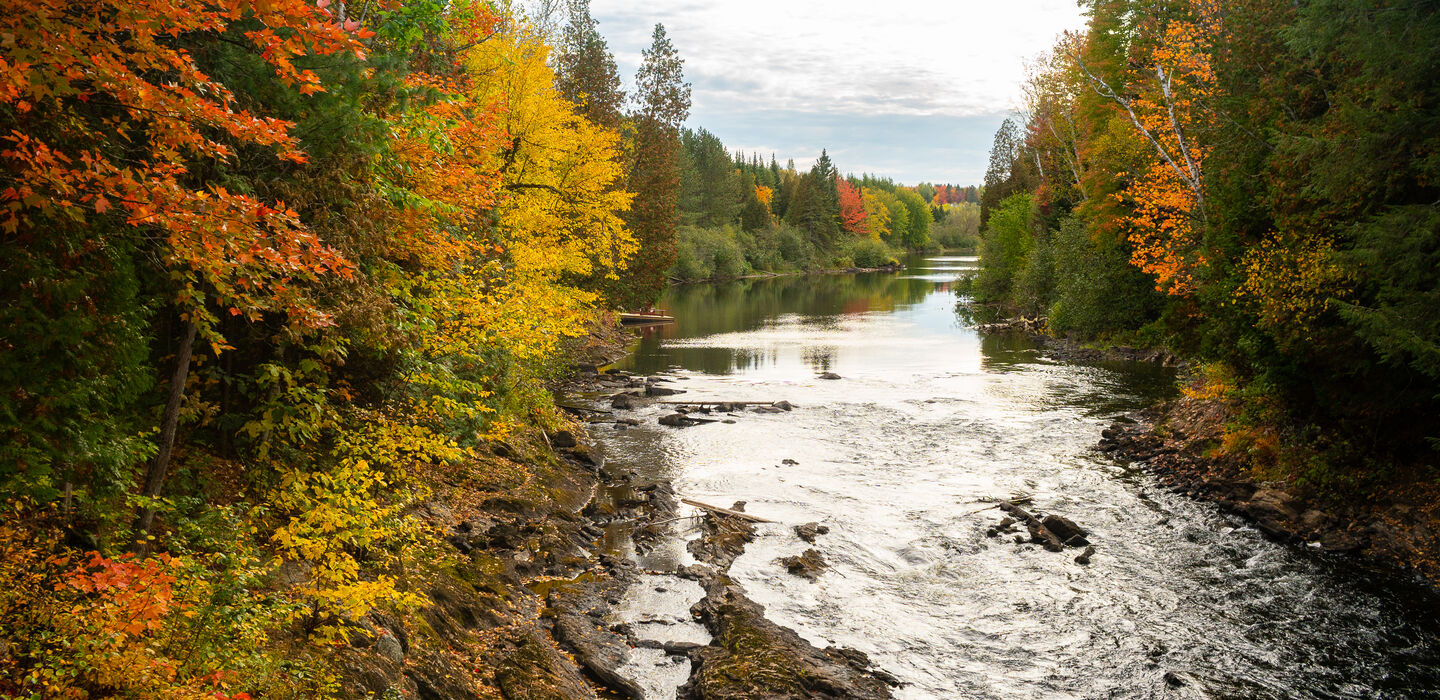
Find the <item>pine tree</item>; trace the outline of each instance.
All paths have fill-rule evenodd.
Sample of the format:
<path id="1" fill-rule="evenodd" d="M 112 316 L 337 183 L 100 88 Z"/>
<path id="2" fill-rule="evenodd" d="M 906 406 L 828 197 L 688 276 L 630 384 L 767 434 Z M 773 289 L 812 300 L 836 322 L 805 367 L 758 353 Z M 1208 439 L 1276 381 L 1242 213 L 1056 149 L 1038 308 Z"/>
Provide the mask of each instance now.
<path id="1" fill-rule="evenodd" d="M 616 64 L 606 42 L 598 32 L 597 23 L 590 14 L 589 0 L 571 0 L 569 11 L 570 19 L 562 32 L 560 45 L 555 62 L 556 88 L 566 100 L 581 106 L 581 111 L 590 121 L 611 129 L 618 129 L 621 121 L 621 111 L 625 96 L 621 88 Z"/>
<path id="2" fill-rule="evenodd" d="M 612 300 L 622 305 L 637 306 L 653 303 L 662 291 L 668 270 L 674 262 L 676 253 L 677 206 L 680 193 L 679 157 L 681 124 L 689 117 L 691 86 L 683 80 L 683 63 L 661 24 L 657 24 L 652 35 L 652 44 L 644 53 L 644 61 L 636 76 L 638 109 L 630 116 L 634 124 L 633 160 L 629 188 L 636 196 L 626 221 L 641 247 L 630 263 L 630 272 L 623 288 L 612 294 Z"/>

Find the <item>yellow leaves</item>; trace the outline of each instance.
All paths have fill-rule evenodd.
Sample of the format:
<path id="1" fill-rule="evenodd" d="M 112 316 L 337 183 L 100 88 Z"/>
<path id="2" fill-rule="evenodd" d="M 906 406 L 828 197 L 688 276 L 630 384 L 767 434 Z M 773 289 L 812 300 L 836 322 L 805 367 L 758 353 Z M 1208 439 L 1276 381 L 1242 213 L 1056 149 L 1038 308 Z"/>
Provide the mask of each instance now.
<path id="1" fill-rule="evenodd" d="M 1335 259 L 1333 239 L 1322 236 L 1273 235 L 1260 244 L 1249 249 L 1240 264 L 1245 279 L 1235 294 L 1237 301 L 1248 301 L 1258 314 L 1262 324 L 1291 340 L 1309 340 L 1311 330 L 1320 316 L 1329 310 L 1336 299 L 1344 299 L 1353 291 L 1354 279 Z"/>

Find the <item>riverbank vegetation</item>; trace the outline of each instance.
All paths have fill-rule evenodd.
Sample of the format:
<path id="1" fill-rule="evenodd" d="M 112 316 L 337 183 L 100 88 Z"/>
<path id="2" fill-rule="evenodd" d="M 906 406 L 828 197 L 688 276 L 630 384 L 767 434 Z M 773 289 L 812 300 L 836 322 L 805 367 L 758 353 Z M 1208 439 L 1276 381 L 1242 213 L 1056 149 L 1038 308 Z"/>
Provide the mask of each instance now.
<path id="1" fill-rule="evenodd" d="M 981 204 L 983 267 L 972 288 L 974 298 L 1020 315 L 1048 317 L 1049 332 L 1081 340 L 1165 346 L 1206 363 L 1193 395 L 1225 404 L 1230 418 L 1214 449 L 1249 460 L 1258 478 L 1288 480 L 1335 496 L 1419 493 L 1434 504 L 1440 421 L 1440 190 L 1437 184 L 1440 18 L 1427 3 L 1310 2 L 1095 1 L 1086 30 L 1063 37 L 1049 54 L 1029 67 L 1024 111 L 997 132 Z"/>
<path id="2" fill-rule="evenodd" d="M 563 30 L 543 16 L 485 2 L 212 1 L 5 2 L 0 18 L 0 316 L 0 495 L 0 695 L 7 697 L 323 697 L 338 692 L 333 653 L 367 628 L 369 612 L 407 613 L 427 604 L 416 582 L 449 569 L 437 535 L 412 516 L 418 503 L 461 487 L 472 497 L 542 498 L 544 493 L 530 466 L 561 422 L 549 390 L 586 334 L 618 306 L 653 303 L 673 259 L 680 134 L 690 98 L 678 54 L 658 25 L 628 103 L 584 2 L 574 3 Z"/>
<path id="3" fill-rule="evenodd" d="M 979 188 L 924 184 L 902 187 L 888 178 L 841 176 L 826 151 L 808 171 L 798 171 L 792 159 L 782 168 L 772 155 L 767 165 L 758 154 L 729 153 L 718 137 L 702 129 L 682 131 L 679 250 L 670 277 L 686 281 L 732 278 L 759 272 L 782 272 L 855 267 L 873 268 L 896 264 L 901 251 L 946 248 L 973 249 L 977 241 Z"/>

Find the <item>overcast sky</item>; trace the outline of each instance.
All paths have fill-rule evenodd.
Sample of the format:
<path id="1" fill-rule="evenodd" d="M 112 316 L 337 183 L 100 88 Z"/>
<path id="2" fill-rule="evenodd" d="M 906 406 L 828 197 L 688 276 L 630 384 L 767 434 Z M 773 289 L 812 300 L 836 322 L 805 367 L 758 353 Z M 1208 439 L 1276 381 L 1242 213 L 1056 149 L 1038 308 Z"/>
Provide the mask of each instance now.
<path id="1" fill-rule="evenodd" d="M 991 138 L 1007 112 L 1016 106 L 1025 62 L 1050 47 L 1061 31 L 1083 27 L 1083 17 L 1074 0 L 941 0 L 937 2 L 822 0 L 591 0 L 591 8 L 627 82 L 631 81 L 655 22 L 663 23 L 685 63 L 686 78 L 694 85 L 690 126 L 712 130 L 732 149 L 793 158 L 803 170 L 826 148 L 843 173 L 881 173 L 908 185 L 921 181 L 977 184 L 983 179 Z"/>

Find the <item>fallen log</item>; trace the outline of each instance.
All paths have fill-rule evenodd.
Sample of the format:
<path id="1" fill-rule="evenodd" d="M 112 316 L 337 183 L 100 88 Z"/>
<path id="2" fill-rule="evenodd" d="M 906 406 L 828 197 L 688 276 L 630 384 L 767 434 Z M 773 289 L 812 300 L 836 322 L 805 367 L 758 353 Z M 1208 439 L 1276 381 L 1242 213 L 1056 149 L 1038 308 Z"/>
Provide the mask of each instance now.
<path id="1" fill-rule="evenodd" d="M 680 498 L 682 503 L 713 512 L 733 517 L 754 523 L 775 523 L 775 521 L 762 518 L 742 512 L 703 503 L 685 498 Z"/>

